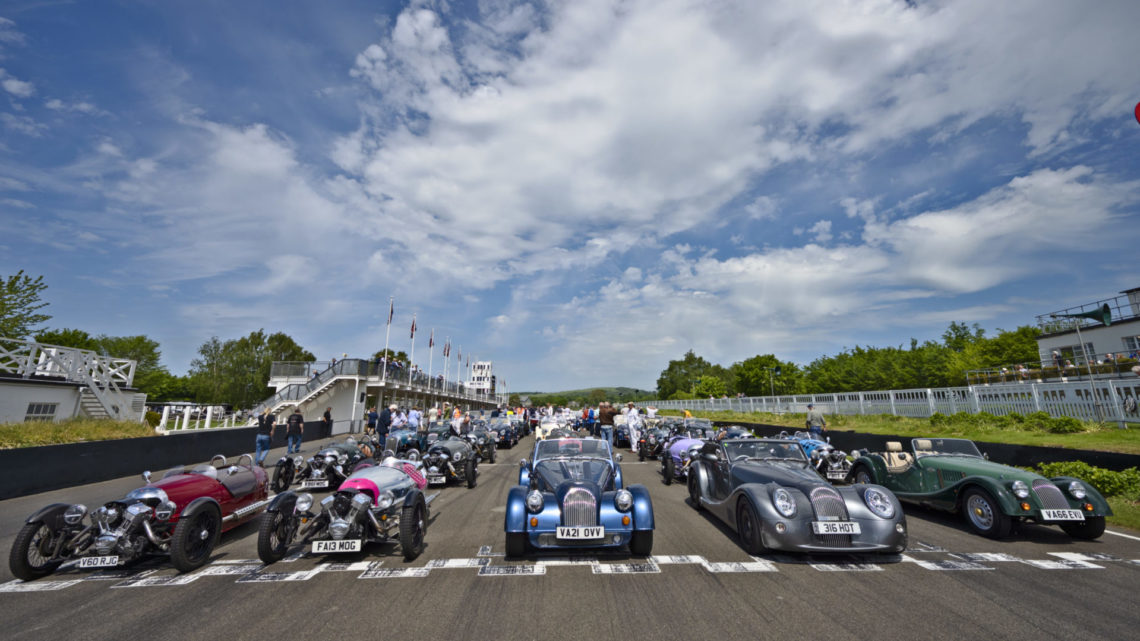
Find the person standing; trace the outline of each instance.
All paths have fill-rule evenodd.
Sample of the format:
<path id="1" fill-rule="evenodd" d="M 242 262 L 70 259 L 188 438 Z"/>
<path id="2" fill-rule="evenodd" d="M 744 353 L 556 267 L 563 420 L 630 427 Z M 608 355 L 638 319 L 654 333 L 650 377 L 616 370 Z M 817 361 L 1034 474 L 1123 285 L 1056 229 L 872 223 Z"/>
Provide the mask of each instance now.
<path id="1" fill-rule="evenodd" d="M 822 440 L 822 432 L 826 430 L 826 421 L 821 411 L 815 409 L 813 404 L 810 403 L 806 406 L 808 411 L 805 420 L 805 424 L 813 439 Z"/>
<path id="2" fill-rule="evenodd" d="M 300 446 L 303 436 L 304 418 L 299 407 L 296 407 L 291 415 L 287 418 L 287 454 L 296 453 L 300 453 Z"/>
<path id="3" fill-rule="evenodd" d="M 331 407 L 327 407 L 322 417 L 322 422 L 321 437 L 324 438 L 331 436 L 333 423 L 331 415 Z"/>
<path id="4" fill-rule="evenodd" d="M 376 410 L 375 406 L 368 411 L 367 432 L 369 434 L 374 434 L 375 432 L 379 416 Z"/>
<path id="5" fill-rule="evenodd" d="M 379 414 L 376 427 L 376 435 L 382 447 L 386 442 L 393 420 L 393 414 L 397 408 L 396 404 L 392 404 Z"/>
<path id="6" fill-rule="evenodd" d="M 612 446 L 613 442 L 614 422 L 614 418 L 618 413 L 609 402 L 604 402 L 600 404 L 599 417 L 599 425 L 601 433 L 601 438 L 606 441 Z"/>
<path id="7" fill-rule="evenodd" d="M 629 432 L 630 447 L 632 451 L 636 452 L 640 433 L 642 426 L 641 416 L 639 411 L 631 400 L 628 404 L 628 410 L 626 414 L 626 421 Z"/>
<path id="8" fill-rule="evenodd" d="M 408 429 L 418 432 L 422 419 L 422 415 L 417 406 L 413 406 L 408 412 L 407 417 L 407 425 Z"/>
<path id="9" fill-rule="evenodd" d="M 257 433 L 255 441 L 255 463 L 259 466 L 263 467 L 263 463 L 271 447 L 273 434 L 275 430 L 275 417 L 267 408 L 262 414 L 257 417 Z"/>
<path id="10" fill-rule="evenodd" d="M 439 416 L 439 409 L 433 405 L 428 411 L 428 424 L 433 423 L 437 421 Z"/>

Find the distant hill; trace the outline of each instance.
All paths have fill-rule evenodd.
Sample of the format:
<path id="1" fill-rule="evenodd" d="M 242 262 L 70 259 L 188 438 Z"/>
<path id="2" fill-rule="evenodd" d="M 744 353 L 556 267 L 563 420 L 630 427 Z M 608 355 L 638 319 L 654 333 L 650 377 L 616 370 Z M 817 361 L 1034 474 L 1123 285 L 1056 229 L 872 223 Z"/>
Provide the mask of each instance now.
<path id="1" fill-rule="evenodd" d="M 519 392 L 519 396 L 528 396 L 535 405 L 543 405 L 548 404 L 567 406 L 581 406 L 587 404 L 594 404 L 603 400 L 616 404 L 631 401 L 636 402 L 656 398 L 656 392 L 652 391 L 626 387 L 599 387 L 555 392 Z"/>

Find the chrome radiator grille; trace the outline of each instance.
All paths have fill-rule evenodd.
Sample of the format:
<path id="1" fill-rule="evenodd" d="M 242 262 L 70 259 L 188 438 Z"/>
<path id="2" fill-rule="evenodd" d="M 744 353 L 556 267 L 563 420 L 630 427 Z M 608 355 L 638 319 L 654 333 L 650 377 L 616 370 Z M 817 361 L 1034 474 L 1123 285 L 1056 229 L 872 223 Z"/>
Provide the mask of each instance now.
<path id="1" fill-rule="evenodd" d="M 563 526 L 597 526 L 597 514 L 596 499 L 590 491 L 584 488 L 571 488 L 564 496 L 561 515 Z"/>
<path id="2" fill-rule="evenodd" d="M 810 498 L 817 520 L 845 520 L 849 518 L 844 500 L 837 490 L 828 486 L 820 486 L 813 489 L 810 493 Z M 851 547 L 851 535 L 841 534 L 818 534 L 813 536 L 818 544 L 830 547 Z"/>
<path id="3" fill-rule="evenodd" d="M 1070 505 L 1063 495 L 1060 489 L 1050 482 L 1043 479 L 1035 479 L 1032 484 L 1032 488 L 1044 509 L 1068 509 Z"/>

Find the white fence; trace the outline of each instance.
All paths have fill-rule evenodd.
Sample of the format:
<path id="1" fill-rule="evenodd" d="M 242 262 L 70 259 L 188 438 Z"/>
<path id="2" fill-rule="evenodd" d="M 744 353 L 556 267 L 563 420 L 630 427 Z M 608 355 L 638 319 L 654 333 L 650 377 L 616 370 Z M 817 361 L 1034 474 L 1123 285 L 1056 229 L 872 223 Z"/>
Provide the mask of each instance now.
<path id="1" fill-rule="evenodd" d="M 809 402 L 825 413 L 851 415 L 887 414 L 925 419 L 937 412 L 945 414 L 986 412 L 997 415 L 1043 411 L 1054 417 L 1067 416 L 1089 421 L 1103 421 L 1123 423 L 1140 423 L 1140 416 L 1135 408 L 1140 394 L 1140 378 L 1131 377 L 1126 379 L 1055 383 L 1018 383 L 962 387 L 859 392 L 832 394 L 654 401 L 657 409 L 683 409 L 709 411 L 725 410 L 743 412 L 804 413 Z"/>

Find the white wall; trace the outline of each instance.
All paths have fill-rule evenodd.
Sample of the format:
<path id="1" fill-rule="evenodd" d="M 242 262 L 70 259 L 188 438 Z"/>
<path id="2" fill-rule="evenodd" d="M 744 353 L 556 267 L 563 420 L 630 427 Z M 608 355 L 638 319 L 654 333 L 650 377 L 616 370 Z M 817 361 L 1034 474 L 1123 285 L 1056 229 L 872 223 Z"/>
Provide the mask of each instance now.
<path id="1" fill-rule="evenodd" d="M 45 385 L 29 384 L 0 379 L 0 423 L 24 422 L 29 403 L 57 403 L 55 420 L 64 420 L 74 417 L 78 407 L 79 392 L 77 386 L 63 385 Z"/>
<path id="2" fill-rule="evenodd" d="M 1127 352 L 1124 346 L 1123 338 L 1127 336 L 1135 336 L 1140 335 L 1140 322 L 1134 321 L 1126 321 L 1109 327 L 1099 326 L 1081 329 L 1081 337 L 1086 344 L 1092 343 L 1092 351 L 1096 354 Z M 1060 335 L 1041 338 L 1037 341 L 1042 360 L 1048 364 L 1052 362 L 1051 354 L 1053 350 L 1079 344 L 1075 331 Z"/>

